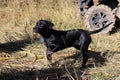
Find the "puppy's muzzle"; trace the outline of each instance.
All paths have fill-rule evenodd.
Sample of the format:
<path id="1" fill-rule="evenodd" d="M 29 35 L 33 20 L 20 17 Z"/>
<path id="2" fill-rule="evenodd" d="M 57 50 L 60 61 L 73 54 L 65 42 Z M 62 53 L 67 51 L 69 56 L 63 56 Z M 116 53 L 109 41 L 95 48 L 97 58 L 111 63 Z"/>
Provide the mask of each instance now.
<path id="1" fill-rule="evenodd" d="M 38 31 L 36 27 L 34 27 L 33 30 L 33 32 L 37 33 Z"/>

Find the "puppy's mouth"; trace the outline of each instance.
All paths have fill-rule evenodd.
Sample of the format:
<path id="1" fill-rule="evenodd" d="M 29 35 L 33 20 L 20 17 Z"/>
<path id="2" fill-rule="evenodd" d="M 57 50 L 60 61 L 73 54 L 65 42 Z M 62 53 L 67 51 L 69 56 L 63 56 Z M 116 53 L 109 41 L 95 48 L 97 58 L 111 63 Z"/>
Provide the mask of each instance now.
<path id="1" fill-rule="evenodd" d="M 37 33 L 39 32 L 35 29 L 37 28 L 33 28 L 33 32 Z"/>

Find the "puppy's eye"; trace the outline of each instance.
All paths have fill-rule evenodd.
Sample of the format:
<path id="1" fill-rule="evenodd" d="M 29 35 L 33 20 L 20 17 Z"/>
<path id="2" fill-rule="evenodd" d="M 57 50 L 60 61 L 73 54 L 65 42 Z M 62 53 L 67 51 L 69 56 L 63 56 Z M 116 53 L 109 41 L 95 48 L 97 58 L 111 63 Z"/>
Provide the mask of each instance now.
<path id="1" fill-rule="evenodd" d="M 39 25 L 42 27 L 45 25 L 41 24 Z"/>
<path id="2" fill-rule="evenodd" d="M 39 23 L 36 23 L 36 26 L 39 26 Z"/>

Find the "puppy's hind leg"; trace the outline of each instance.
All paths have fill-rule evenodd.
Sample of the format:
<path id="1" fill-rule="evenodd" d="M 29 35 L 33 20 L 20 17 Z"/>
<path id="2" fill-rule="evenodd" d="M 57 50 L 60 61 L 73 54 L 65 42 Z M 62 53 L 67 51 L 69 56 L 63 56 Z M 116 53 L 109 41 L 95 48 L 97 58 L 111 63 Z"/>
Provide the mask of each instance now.
<path id="1" fill-rule="evenodd" d="M 89 46 L 85 45 L 81 47 L 82 57 L 83 57 L 82 62 L 82 67 L 80 68 L 84 68 L 86 63 L 87 63 L 88 59 L 88 47 Z"/>
<path id="2" fill-rule="evenodd" d="M 86 63 L 87 63 L 88 59 L 88 57 L 87 52 L 82 52 L 83 60 L 82 64 L 82 68 L 84 68 Z"/>
<path id="3" fill-rule="evenodd" d="M 81 61 L 81 57 L 82 59 L 82 64 L 81 68 L 84 68 L 86 63 L 87 63 L 88 59 L 88 54 L 87 53 L 89 52 L 82 52 L 82 56 L 81 54 L 76 62 L 77 63 Z"/>

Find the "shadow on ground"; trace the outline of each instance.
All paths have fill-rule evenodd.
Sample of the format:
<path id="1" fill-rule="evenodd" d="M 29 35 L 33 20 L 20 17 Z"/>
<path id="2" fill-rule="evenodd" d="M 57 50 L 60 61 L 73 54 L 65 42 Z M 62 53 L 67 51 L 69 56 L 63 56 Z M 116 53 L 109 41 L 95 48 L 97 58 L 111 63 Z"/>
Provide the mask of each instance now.
<path id="1" fill-rule="evenodd" d="M 103 52 L 98 52 L 90 51 L 89 55 L 89 59 L 92 58 L 94 62 L 94 65 L 90 63 L 92 62 L 88 61 L 88 65 L 87 63 L 86 68 L 83 69 L 83 67 L 81 70 L 80 65 L 76 67 L 77 66 L 73 66 L 75 61 L 74 59 L 74 61 L 70 61 L 67 63 L 63 64 L 61 68 L 55 67 L 54 66 L 56 64 L 60 62 L 55 62 L 53 65 L 53 67 L 53 68 L 42 69 L 38 70 L 32 70 L 34 69 L 29 70 L 17 71 L 16 69 L 12 69 L 7 73 L 2 73 L 0 76 L 0 80 L 39 80 L 37 79 L 42 80 L 73 80 L 72 78 L 74 78 L 74 80 L 92 80 L 90 79 L 90 75 L 84 72 L 89 68 L 89 69 L 95 66 L 98 67 L 98 66 L 100 67 L 101 66 L 102 67 L 106 62 L 107 61 L 106 56 L 107 56 L 112 53 L 109 51 Z M 76 59 L 78 58 L 78 54 L 73 55 L 68 57 L 63 58 L 65 59 L 69 59 L 73 58 Z M 113 53 L 120 53 L 120 52 L 112 52 Z M 71 66 L 67 65 L 70 64 L 71 64 Z M 85 79 L 82 78 L 84 77 Z"/>
<path id="2" fill-rule="evenodd" d="M 105 64 L 106 61 L 107 61 L 106 56 L 108 55 L 109 51 L 105 51 L 105 52 L 95 52 L 95 51 L 89 51 L 88 55 L 89 59 L 88 62 L 87 62 L 88 64 L 86 65 L 86 68 L 92 68 L 92 67 L 95 67 L 95 66 L 98 67 L 99 66 L 99 67 Z M 81 65 L 81 64 L 78 63 L 82 62 L 82 56 L 81 53 L 77 53 L 71 56 L 69 56 L 64 58 L 65 61 L 64 62 L 65 64 L 63 64 L 61 66 L 64 67 L 64 65 L 66 64 L 66 65 L 69 65 L 70 66 L 72 64 L 73 65 L 73 64 L 78 64 Z M 58 65 L 59 62 L 62 60 L 59 60 L 55 62 L 52 65 L 56 66 L 56 65 Z M 78 58 L 80 58 L 80 61 L 79 62 L 77 62 Z M 69 59 L 75 59 L 70 61 Z M 93 59 L 91 60 L 91 59 Z M 81 57 L 80 56 L 81 56 Z M 63 60 L 63 59 L 62 59 Z M 68 59 L 68 60 L 67 59 Z M 80 66 L 79 66 L 80 67 Z"/>
<path id="3" fill-rule="evenodd" d="M 17 41 L 4 43 L 0 44 L 0 52 L 6 52 L 11 53 L 15 51 L 22 50 L 22 48 L 25 48 L 28 44 L 32 44 L 34 42 L 30 40 L 30 39 L 28 40 L 19 40 Z"/>
<path id="4" fill-rule="evenodd" d="M 4 74 L 0 76 L 0 80 L 70 80 L 71 79 L 69 75 L 68 77 L 68 74 L 71 75 L 72 75 L 73 79 L 74 77 L 75 79 L 76 80 L 75 75 L 73 72 L 71 74 L 71 72 L 72 70 L 73 71 L 73 68 L 68 68 L 69 72 L 70 70 L 70 74 L 68 72 L 67 73 L 65 68 L 58 68 L 60 69 L 56 68 L 50 68 L 52 69 L 48 69 L 33 71 L 29 71 L 21 72 L 23 71 L 17 72 L 13 71 L 13 72 L 8 74 Z M 75 73 L 80 74 L 78 76 L 82 75 L 84 73 L 79 71 L 78 73 L 78 71 Z M 78 78 L 81 80 L 83 79 Z M 75 68 L 76 70 L 78 69 L 76 68 Z"/>

